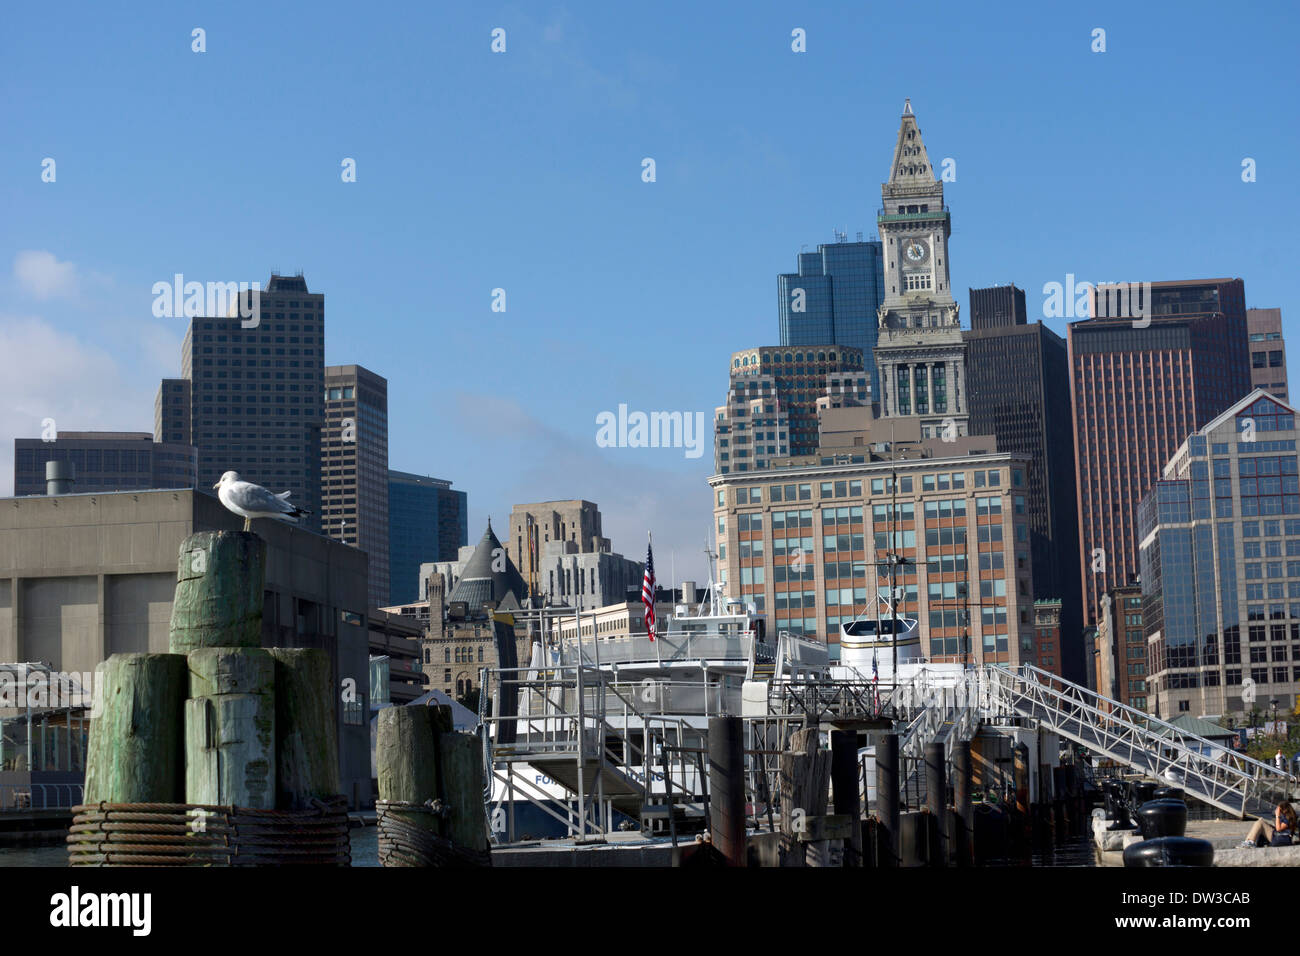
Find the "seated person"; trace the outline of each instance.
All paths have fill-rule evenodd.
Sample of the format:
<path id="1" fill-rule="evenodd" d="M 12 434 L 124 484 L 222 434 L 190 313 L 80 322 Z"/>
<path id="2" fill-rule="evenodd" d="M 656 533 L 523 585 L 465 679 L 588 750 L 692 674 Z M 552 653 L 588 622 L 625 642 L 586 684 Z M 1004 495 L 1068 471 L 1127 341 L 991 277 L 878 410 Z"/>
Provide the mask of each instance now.
<path id="1" fill-rule="evenodd" d="M 1275 810 L 1275 818 L 1272 826 L 1262 819 L 1257 819 L 1249 832 L 1247 837 L 1239 846 L 1240 848 L 1270 846 L 1290 846 L 1297 828 L 1297 814 L 1290 803 L 1285 801 L 1278 804 Z"/>

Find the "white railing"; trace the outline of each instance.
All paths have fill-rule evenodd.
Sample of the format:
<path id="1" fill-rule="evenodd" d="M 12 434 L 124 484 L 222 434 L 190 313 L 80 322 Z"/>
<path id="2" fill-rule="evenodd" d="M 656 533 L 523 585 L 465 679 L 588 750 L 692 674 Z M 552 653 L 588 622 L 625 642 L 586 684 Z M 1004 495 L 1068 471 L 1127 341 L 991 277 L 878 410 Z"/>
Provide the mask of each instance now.
<path id="1" fill-rule="evenodd" d="M 1033 718 L 1058 734 L 1147 775 L 1176 784 L 1195 797 L 1237 816 L 1269 812 L 1271 805 L 1290 797 L 1295 788 L 1295 778 L 1261 761 L 1223 748 L 1211 741 L 1067 681 L 1031 665 L 1022 665 L 1017 672 L 997 665 L 986 668 L 995 701 L 1023 716 Z"/>

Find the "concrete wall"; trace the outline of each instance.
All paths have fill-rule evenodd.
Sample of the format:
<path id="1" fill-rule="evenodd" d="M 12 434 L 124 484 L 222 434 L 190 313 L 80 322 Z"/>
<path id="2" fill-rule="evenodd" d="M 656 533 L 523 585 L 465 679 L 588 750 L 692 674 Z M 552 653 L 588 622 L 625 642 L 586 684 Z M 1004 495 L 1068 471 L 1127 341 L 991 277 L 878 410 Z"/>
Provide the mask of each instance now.
<path id="1" fill-rule="evenodd" d="M 243 521 L 225 510 L 215 497 L 188 489 L 0 499 L 0 661 L 45 661 L 55 670 L 88 672 L 114 652 L 166 652 L 180 543 L 193 531 L 241 529 Z M 337 688 L 341 778 L 344 793 L 362 805 L 370 801 L 368 714 L 367 556 L 364 552 L 301 529 L 269 520 L 258 520 L 253 528 L 268 544 L 263 646 L 319 647 L 330 653 Z M 355 680 L 357 704 L 345 707 L 341 692 L 347 679 Z"/>

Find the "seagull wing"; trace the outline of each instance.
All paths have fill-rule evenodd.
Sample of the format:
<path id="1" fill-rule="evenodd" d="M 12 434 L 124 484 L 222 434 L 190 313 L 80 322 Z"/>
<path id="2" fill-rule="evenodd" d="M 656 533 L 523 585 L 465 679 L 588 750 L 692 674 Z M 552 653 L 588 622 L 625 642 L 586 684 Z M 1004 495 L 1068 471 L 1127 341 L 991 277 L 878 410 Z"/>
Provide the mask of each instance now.
<path id="1" fill-rule="evenodd" d="M 297 510 L 281 497 L 274 494 L 263 487 L 249 482 L 239 481 L 230 483 L 228 492 L 231 502 L 248 513 L 255 515 L 267 515 L 274 516 Z"/>

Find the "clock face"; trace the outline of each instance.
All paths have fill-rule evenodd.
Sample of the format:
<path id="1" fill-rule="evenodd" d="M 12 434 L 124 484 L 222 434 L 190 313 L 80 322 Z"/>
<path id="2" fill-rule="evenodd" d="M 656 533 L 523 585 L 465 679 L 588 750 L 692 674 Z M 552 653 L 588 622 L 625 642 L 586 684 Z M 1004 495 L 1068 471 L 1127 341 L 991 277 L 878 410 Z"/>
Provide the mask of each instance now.
<path id="1" fill-rule="evenodd" d="M 913 262 L 921 262 L 926 258 L 928 251 L 926 245 L 922 240 L 917 239 L 913 239 L 908 241 L 904 248 L 904 253 L 909 260 Z"/>

